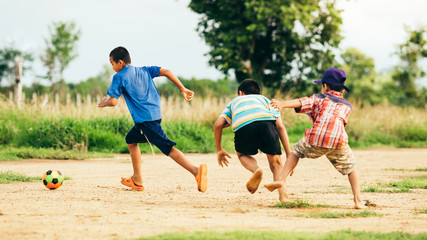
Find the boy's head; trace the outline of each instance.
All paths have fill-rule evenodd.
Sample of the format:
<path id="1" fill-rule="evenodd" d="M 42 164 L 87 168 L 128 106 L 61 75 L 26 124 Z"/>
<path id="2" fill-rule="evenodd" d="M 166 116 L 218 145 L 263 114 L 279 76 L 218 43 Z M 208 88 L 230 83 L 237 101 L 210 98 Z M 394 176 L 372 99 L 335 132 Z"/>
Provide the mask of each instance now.
<path id="1" fill-rule="evenodd" d="M 346 80 L 346 74 L 344 70 L 333 68 L 328 68 L 323 75 L 322 79 L 320 79 L 313 82 L 316 83 L 322 83 L 322 89 L 326 89 L 324 87 L 325 84 L 330 90 L 341 92 L 345 89 L 348 93 L 351 90 L 344 85 Z"/>
<path id="2" fill-rule="evenodd" d="M 128 65 L 132 62 L 131 61 L 130 55 L 126 48 L 120 46 L 118 47 L 117 47 L 111 51 L 109 56 L 110 58 L 110 63 L 112 64 L 113 68 L 116 72 L 118 72 L 122 70 L 124 66 Z"/>
<path id="3" fill-rule="evenodd" d="M 238 95 L 241 95 L 240 92 L 244 94 L 242 95 L 256 94 L 260 94 L 261 90 L 260 86 L 259 85 L 255 80 L 251 79 L 246 79 L 242 81 L 238 87 Z"/>

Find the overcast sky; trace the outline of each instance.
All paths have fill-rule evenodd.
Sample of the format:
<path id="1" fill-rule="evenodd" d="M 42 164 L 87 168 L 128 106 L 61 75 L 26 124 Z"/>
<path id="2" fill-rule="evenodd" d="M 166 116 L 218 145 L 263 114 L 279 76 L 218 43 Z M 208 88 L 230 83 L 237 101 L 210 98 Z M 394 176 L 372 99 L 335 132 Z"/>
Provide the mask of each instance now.
<path id="1" fill-rule="evenodd" d="M 49 37 L 48 26 L 54 21 L 74 21 L 80 29 L 82 34 L 78 44 L 78 56 L 65 71 L 65 81 L 70 82 L 79 82 L 96 75 L 101 71 L 104 64 L 109 64 L 108 54 L 116 46 L 124 46 L 130 51 L 133 66 L 155 65 L 172 70 L 177 76 L 215 79 L 222 78 L 223 74 L 207 64 L 208 58 L 205 54 L 208 48 L 195 30 L 199 17 L 187 7 L 190 0 L 40 0 L 16 0 L 10 1 L 0 0 L 0 48 L 9 47 L 13 42 L 15 48 L 33 53 L 37 60 L 34 64 L 34 74 L 41 75 L 47 72 L 38 59 L 45 47 L 44 39 Z M 427 24 L 425 14 L 427 7 L 427 0 L 338 0 L 337 9 L 343 9 L 343 23 L 342 27 L 344 39 L 340 48 L 355 47 L 374 59 L 378 72 L 387 69 L 397 64 L 398 58 L 392 55 L 396 50 L 397 45 L 404 42 L 407 37 L 403 25 L 407 25 L 414 29 Z M 28 74 L 23 80 L 24 84 L 31 84 L 34 78 Z"/>

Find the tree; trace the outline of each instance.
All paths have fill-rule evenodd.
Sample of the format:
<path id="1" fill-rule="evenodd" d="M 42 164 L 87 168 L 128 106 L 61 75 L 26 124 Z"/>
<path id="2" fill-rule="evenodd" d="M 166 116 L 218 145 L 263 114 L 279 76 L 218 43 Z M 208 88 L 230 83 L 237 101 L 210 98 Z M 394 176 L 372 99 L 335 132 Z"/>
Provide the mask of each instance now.
<path id="1" fill-rule="evenodd" d="M 210 47 L 209 53 L 210 57 L 209 64 L 226 74 L 233 71 L 238 82 L 250 77 L 256 79 L 265 87 L 288 91 L 296 87 L 301 90 L 306 89 L 308 85 L 307 79 L 312 79 L 321 75 L 323 71 L 334 64 L 334 56 L 332 50 L 337 47 L 342 38 L 340 35 L 341 11 L 334 8 L 335 0 L 300 0 L 296 1 L 286 0 L 252 0 L 248 1 L 240 0 L 233 1 L 225 0 L 192 0 L 189 5 L 192 10 L 201 15 L 197 30 L 201 36 Z"/>
<path id="2" fill-rule="evenodd" d="M 11 47 L 7 47 L 3 49 L 0 49 L 0 84 L 3 79 L 9 82 L 9 84 L 14 84 L 15 78 L 15 64 L 16 58 L 21 58 L 23 61 L 23 74 L 28 70 L 32 69 L 31 68 L 30 64 L 33 60 L 32 54 L 24 52 L 14 48 L 12 45 Z"/>
<path id="3" fill-rule="evenodd" d="M 42 61 L 48 70 L 46 78 L 50 80 L 53 83 L 60 81 L 64 82 L 63 73 L 64 71 L 72 60 L 76 58 L 78 55 L 76 51 L 76 44 L 80 37 L 80 30 L 76 29 L 76 26 L 74 22 L 53 22 L 50 27 L 49 25 L 50 39 L 45 39 L 46 47 L 44 55 L 40 56 Z"/>
<path id="4" fill-rule="evenodd" d="M 418 89 L 417 91 L 416 81 L 425 76 L 425 72 L 419 65 L 421 60 L 427 57 L 427 25 L 417 30 L 411 30 L 406 26 L 406 30 L 409 36 L 408 40 L 404 43 L 399 45 L 397 53 L 400 59 L 400 64 L 396 66 L 392 77 L 404 93 L 406 97 L 406 99 L 412 102 L 417 99 L 418 95 Z"/>
<path id="5" fill-rule="evenodd" d="M 362 52 L 355 48 L 348 48 L 345 52 L 341 54 L 341 57 L 344 62 L 344 64 L 340 67 L 347 72 L 347 77 L 346 86 L 350 88 L 349 97 L 353 98 L 363 106 L 364 103 L 374 104 L 380 102 L 381 100 L 377 93 L 375 92 L 376 82 L 375 83 L 376 77 L 375 64 L 373 58 L 366 55 Z"/>

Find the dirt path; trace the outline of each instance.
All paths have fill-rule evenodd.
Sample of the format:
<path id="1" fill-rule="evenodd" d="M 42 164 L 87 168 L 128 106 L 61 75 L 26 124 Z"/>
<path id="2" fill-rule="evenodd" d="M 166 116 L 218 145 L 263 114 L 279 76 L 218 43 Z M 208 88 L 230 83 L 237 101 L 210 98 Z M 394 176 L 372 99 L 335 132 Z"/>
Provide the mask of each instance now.
<path id="1" fill-rule="evenodd" d="M 198 193 L 194 177 L 166 157 L 159 154 L 154 157 L 150 155 L 143 155 L 143 167 L 145 192 L 138 192 L 129 190 L 119 184 L 120 176 L 128 176 L 131 172 L 130 158 L 125 154 L 113 159 L 99 159 L 80 161 L 33 160 L 13 162 L 0 162 L 0 172 L 9 170 L 32 176 L 41 176 L 45 170 L 54 167 L 73 179 L 65 181 L 63 186 L 53 191 L 47 190 L 41 182 L 0 184 L 0 239 L 93 239 L 134 238 L 167 232 L 201 231 L 210 230 L 226 231 L 231 230 L 268 230 L 321 232 L 350 229 L 360 231 L 390 232 L 395 231 L 418 233 L 427 231 L 427 214 L 414 214 L 427 208 L 427 189 L 416 189 L 408 193 L 362 193 L 362 199 L 376 203 L 377 207 L 368 209 L 384 216 L 380 217 L 334 219 L 298 217 L 297 214 L 306 214 L 314 212 L 353 212 L 352 194 L 346 177 L 339 174 L 324 157 L 316 160 L 306 159 L 301 160 L 293 177 L 288 178 L 288 190 L 292 198 L 299 198 L 314 204 L 338 205 L 338 208 L 292 209 L 279 209 L 270 207 L 278 202 L 277 192 L 271 193 L 262 186 L 253 196 L 246 191 L 245 184 L 251 174 L 242 167 L 234 154 L 229 168 L 221 169 L 217 164 L 215 154 L 186 154 L 195 165 L 206 162 L 208 166 L 209 187 L 207 193 Z M 357 159 L 362 185 L 373 185 L 400 180 L 406 177 L 425 174 L 413 169 L 427 167 L 427 149 L 383 149 L 379 150 L 356 150 L 355 154 Z M 259 154 L 257 158 L 264 171 L 263 184 L 271 182 L 272 178 L 265 156 Z M 405 170 L 389 170 L 392 168 Z"/>

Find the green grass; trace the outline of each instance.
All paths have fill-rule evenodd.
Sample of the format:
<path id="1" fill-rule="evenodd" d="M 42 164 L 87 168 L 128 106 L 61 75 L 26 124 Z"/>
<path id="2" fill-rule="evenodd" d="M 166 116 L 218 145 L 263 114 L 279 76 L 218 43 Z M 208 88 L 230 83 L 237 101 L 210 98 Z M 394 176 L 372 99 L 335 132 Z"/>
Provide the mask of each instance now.
<path id="1" fill-rule="evenodd" d="M 367 186 L 363 188 L 362 187 L 362 192 L 366 192 L 387 193 L 399 193 L 410 192 L 410 189 L 427 189 L 427 175 L 419 175 L 421 176 L 417 176 L 409 178 L 404 179 L 400 181 L 393 182 L 384 184 L 382 183 L 377 183 L 378 186 Z"/>
<path id="2" fill-rule="evenodd" d="M 108 116 L 102 116 L 101 112 L 93 111 L 86 113 L 82 116 L 73 112 L 60 114 L 44 110 L 40 111 L 28 106 L 22 109 L 17 109 L 12 105 L 0 100 L 0 146 L 15 147 L 31 147 L 36 149 L 45 148 L 50 149 L 73 150 L 84 152 L 129 153 L 124 137 L 134 124 L 128 113 Z M 357 109 L 350 119 L 351 123 L 346 128 L 349 138 L 350 146 L 354 148 L 379 147 L 383 146 L 402 147 L 427 147 L 427 115 L 425 110 L 394 108 L 388 108 L 378 107 Z M 216 119 L 219 112 L 203 116 L 196 120 L 190 121 L 166 119 L 162 122 L 162 127 L 169 139 L 177 143 L 176 147 L 186 153 L 215 153 L 212 116 Z M 292 109 L 282 111 L 283 120 L 286 127 L 291 145 L 303 138 L 305 128 L 311 128 L 312 124 L 308 117 L 302 114 L 295 114 Z M 234 133 L 229 128 L 224 130 L 223 139 L 223 146 L 230 153 L 234 152 Z M 142 153 L 151 153 L 151 147 L 147 144 L 140 144 Z M 406 116 L 413 115 L 417 121 L 408 124 Z M 390 119 L 394 121 L 386 126 L 378 124 Z M 207 103 L 211 104 L 219 99 L 210 99 Z M 2 158 L 20 159 L 9 155 Z M 395 110 L 403 117 L 396 118 Z M 161 153 L 158 149 L 154 148 L 156 153 Z M 182 112 L 176 112 L 178 117 Z"/>
<path id="3" fill-rule="evenodd" d="M 375 240 L 381 239 L 388 240 L 421 240 L 427 238 L 427 233 L 417 234 L 412 234 L 399 232 L 383 233 L 364 232 L 347 230 L 345 231 L 335 231 L 324 233 L 302 232 L 267 231 L 235 231 L 227 232 L 209 231 L 185 233 L 169 233 L 157 235 L 149 237 L 137 238 L 140 240 L 216 240 L 220 239 L 225 240 L 239 240 L 243 239 L 248 240 L 265 240 L 280 239 L 323 240 Z"/>
<path id="4" fill-rule="evenodd" d="M 388 186 L 393 187 L 402 188 L 419 189 L 419 188 L 423 189 L 427 189 L 427 175 L 421 175 L 423 176 L 419 176 L 410 178 L 403 179 L 402 181 L 393 182 L 388 184 Z"/>
<path id="5" fill-rule="evenodd" d="M 319 213 L 314 213 L 302 214 L 296 215 L 299 217 L 321 218 L 346 218 L 350 217 L 352 218 L 365 217 L 382 216 L 382 214 L 377 214 L 377 213 L 365 210 L 364 211 L 358 212 L 347 212 L 335 213 L 331 212 Z"/>
<path id="6" fill-rule="evenodd" d="M 37 181 L 42 179 L 42 177 L 32 177 L 24 175 L 24 174 L 12 172 L 12 171 L 4 171 L 0 172 L 0 184 L 15 182 L 28 182 Z"/>
<path id="7" fill-rule="evenodd" d="M 306 201 L 297 199 L 292 202 L 281 202 L 271 206 L 269 207 L 280 208 L 334 208 L 337 206 L 328 205 L 316 204 L 312 204 Z"/>
<path id="8" fill-rule="evenodd" d="M 396 169 L 398 168 L 387 168 L 383 170 L 390 171 L 404 171 L 407 169 L 402 168 Z"/>
<path id="9" fill-rule="evenodd" d="M 111 154 L 103 153 L 92 153 L 82 152 L 74 150 L 65 150 L 49 148 L 44 148 L 22 147 L 18 148 L 10 147 L 0 147 L 0 161 L 12 161 L 26 159 L 47 159 L 70 160 L 70 159 L 77 160 L 81 160 L 91 158 L 110 158 L 115 157 Z"/>
<path id="10" fill-rule="evenodd" d="M 23 174 L 14 172 L 12 171 L 3 171 L 1 172 L 0 173 L 0 184 L 2 184 L 14 182 L 27 182 L 40 181 L 42 180 L 42 176 L 37 177 L 33 176 L 27 176 Z M 72 180 L 72 178 L 65 175 L 64 180 Z"/>
<path id="11" fill-rule="evenodd" d="M 416 168 L 415 171 L 427 171 L 427 168 Z"/>
<path id="12" fill-rule="evenodd" d="M 427 208 L 424 209 L 419 211 L 417 211 L 416 210 L 415 215 L 422 214 L 427 214 Z"/>
<path id="13" fill-rule="evenodd" d="M 399 189 L 393 188 L 387 188 L 371 186 L 367 186 L 362 189 L 362 192 L 367 192 L 384 193 L 401 193 L 410 192 L 410 189 L 408 188 L 397 188 Z"/>

